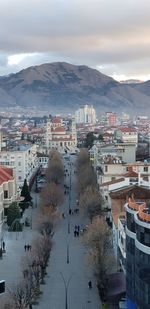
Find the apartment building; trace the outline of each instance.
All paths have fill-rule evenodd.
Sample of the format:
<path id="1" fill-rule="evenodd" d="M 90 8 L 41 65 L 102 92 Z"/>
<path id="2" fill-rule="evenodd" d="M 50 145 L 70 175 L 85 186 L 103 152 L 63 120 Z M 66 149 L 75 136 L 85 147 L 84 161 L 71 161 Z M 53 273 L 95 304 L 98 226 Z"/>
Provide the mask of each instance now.
<path id="1" fill-rule="evenodd" d="M 133 143 L 137 145 L 138 139 L 138 134 L 137 130 L 133 128 L 123 127 L 118 129 L 115 132 L 115 138 L 118 142 L 127 143 Z"/>
<path id="2" fill-rule="evenodd" d="M 77 124 L 84 123 L 89 123 L 93 124 L 96 123 L 96 112 L 94 108 L 93 109 L 93 105 L 84 105 L 84 106 L 78 109 L 75 113 L 75 120 Z"/>
<path id="3" fill-rule="evenodd" d="M 14 171 L 14 173 L 16 180 L 17 185 L 21 187 L 24 183 L 24 179 L 27 179 L 27 182 L 30 183 L 31 179 L 33 176 L 37 171 L 38 167 L 38 163 L 36 151 L 37 151 L 37 146 L 34 144 L 21 144 L 14 147 L 0 152 L 0 165 L 12 168 Z"/>
<path id="4" fill-rule="evenodd" d="M 16 198 L 18 193 L 15 179 L 13 175 L 13 169 L 11 168 L 7 168 L 3 166 L 0 166 L 0 238 L 1 240 L 2 230 L 2 226 L 4 222 L 5 212 L 7 211 L 5 211 L 13 201 L 15 201 Z"/>
<path id="5" fill-rule="evenodd" d="M 134 199 L 134 197 L 129 198 L 129 199 L 125 206 L 126 214 L 126 276 L 127 298 L 127 303 L 128 309 L 149 309 L 150 303 L 150 211 L 149 202 L 144 202 L 144 195 L 141 201 Z M 150 192 L 149 190 L 145 196 L 150 201 Z"/>

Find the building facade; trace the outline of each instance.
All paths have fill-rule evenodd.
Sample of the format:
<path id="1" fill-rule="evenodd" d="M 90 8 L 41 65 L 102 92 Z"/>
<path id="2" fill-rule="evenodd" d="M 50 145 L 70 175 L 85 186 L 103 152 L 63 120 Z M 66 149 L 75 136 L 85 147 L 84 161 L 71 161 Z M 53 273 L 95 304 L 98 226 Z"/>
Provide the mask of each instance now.
<path id="1" fill-rule="evenodd" d="M 37 151 L 37 146 L 34 144 L 21 144 L 9 150 L 4 150 L 0 152 L 0 165 L 12 168 L 14 170 L 14 174 L 16 179 L 16 182 L 18 186 L 22 187 L 23 183 L 25 178 L 29 184 L 32 177 L 36 172 L 38 168 Z"/>
<path id="2" fill-rule="evenodd" d="M 47 121 L 46 128 L 45 142 L 46 148 L 47 150 L 56 149 L 60 152 L 69 151 L 74 151 L 77 146 L 77 140 L 76 125 L 75 120 L 73 117 L 72 120 L 71 125 L 69 129 L 68 128 L 66 129 L 62 122 L 62 121 L 59 117 L 55 117 L 55 118 Z"/>
<path id="3" fill-rule="evenodd" d="M 4 222 L 5 216 L 5 209 L 7 209 L 12 202 L 15 201 L 15 200 L 17 196 L 17 188 L 15 179 L 13 175 L 13 169 L 0 166 L 0 241 L 2 238 L 2 226 Z"/>
<path id="4" fill-rule="evenodd" d="M 126 266 L 126 275 L 127 293 L 127 297 L 128 309 L 149 309 L 150 303 L 150 209 L 145 202 L 137 202 L 131 197 L 128 202 L 125 206 L 126 212 Z"/>
<path id="5" fill-rule="evenodd" d="M 84 106 L 78 109 L 75 113 L 75 119 L 77 124 L 84 123 L 89 123 L 93 124 L 96 123 L 96 112 L 94 108 L 93 109 L 93 105 L 84 105 Z"/>

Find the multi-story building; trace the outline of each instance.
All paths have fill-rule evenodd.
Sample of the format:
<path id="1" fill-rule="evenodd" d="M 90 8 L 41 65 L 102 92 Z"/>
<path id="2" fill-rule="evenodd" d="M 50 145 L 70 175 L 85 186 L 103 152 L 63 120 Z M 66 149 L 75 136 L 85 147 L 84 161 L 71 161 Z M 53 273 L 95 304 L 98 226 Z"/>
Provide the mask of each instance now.
<path id="1" fill-rule="evenodd" d="M 56 149 L 61 152 L 68 151 L 74 151 L 77 146 L 77 140 L 76 127 L 75 120 L 73 117 L 72 120 L 71 127 L 66 129 L 64 125 L 62 124 L 62 120 L 58 117 L 56 117 L 52 119 L 47 120 L 46 129 L 45 141 L 46 149 L 48 150 L 52 149 Z"/>
<path id="2" fill-rule="evenodd" d="M 127 299 L 128 309 L 150 309 L 150 210 L 149 203 L 141 202 L 134 200 L 134 198 L 129 198 L 129 201 L 125 204 L 126 216 L 126 222 L 127 220 L 126 229 L 126 277 Z M 150 200 L 150 191 L 148 197 Z"/>
<path id="3" fill-rule="evenodd" d="M 136 144 L 137 146 L 138 140 L 138 133 L 136 129 L 134 128 L 123 127 L 118 129 L 115 132 L 115 139 L 119 142 L 125 143 L 129 143 Z"/>
<path id="4" fill-rule="evenodd" d="M 0 240 L 2 237 L 2 226 L 4 222 L 4 218 L 7 212 L 7 209 L 12 202 L 15 201 L 15 200 L 17 196 L 17 188 L 15 179 L 13 175 L 13 170 L 12 168 L 8 168 L 1 166 L 0 167 Z"/>
<path id="5" fill-rule="evenodd" d="M 82 123 L 89 123 L 93 124 L 96 123 L 96 113 L 94 107 L 93 109 L 93 105 L 84 105 L 84 106 L 78 109 L 75 113 L 75 119 L 77 124 Z"/>
<path id="6" fill-rule="evenodd" d="M 115 126 L 116 124 L 116 113 L 110 112 L 106 112 L 106 117 L 107 125 L 110 126 Z"/>
<path id="7" fill-rule="evenodd" d="M 24 179 L 27 179 L 27 182 L 30 183 L 31 179 L 32 178 L 34 174 L 36 174 L 38 168 L 37 151 L 37 146 L 34 144 L 21 144 L 13 148 L 6 150 L 1 151 L 0 154 L 0 165 L 2 165 L 8 167 L 13 168 L 16 181 L 17 185 L 21 187 L 24 183 Z"/>

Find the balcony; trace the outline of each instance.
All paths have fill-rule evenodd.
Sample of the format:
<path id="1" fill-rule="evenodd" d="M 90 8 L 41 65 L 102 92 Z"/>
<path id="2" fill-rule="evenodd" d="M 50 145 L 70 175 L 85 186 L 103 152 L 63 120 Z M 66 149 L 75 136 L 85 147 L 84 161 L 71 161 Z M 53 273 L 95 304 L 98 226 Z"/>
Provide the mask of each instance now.
<path id="1" fill-rule="evenodd" d="M 144 202 L 135 202 L 134 199 L 129 198 L 128 203 L 128 207 L 133 210 L 137 211 L 142 210 L 146 208 L 146 203 Z"/>
<path id="2" fill-rule="evenodd" d="M 135 202 L 134 199 L 129 198 L 128 205 L 129 208 L 138 212 L 137 214 L 139 219 L 142 221 L 150 223 L 150 206 L 148 209 L 146 203 L 144 202 Z"/>
<path id="3" fill-rule="evenodd" d="M 150 223 L 150 212 L 149 208 L 143 208 L 145 209 L 140 209 L 138 213 L 138 215 L 139 219 L 145 222 Z"/>

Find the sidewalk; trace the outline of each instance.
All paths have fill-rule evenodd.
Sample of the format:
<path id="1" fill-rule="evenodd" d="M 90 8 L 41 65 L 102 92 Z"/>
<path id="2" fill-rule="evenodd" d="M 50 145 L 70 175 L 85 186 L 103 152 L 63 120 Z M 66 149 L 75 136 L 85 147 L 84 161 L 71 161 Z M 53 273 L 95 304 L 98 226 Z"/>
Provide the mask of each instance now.
<path id="1" fill-rule="evenodd" d="M 8 232 L 8 231 L 4 229 L 3 232 L 3 240 L 5 241 L 6 249 L 6 253 L 4 253 L 2 259 L 0 259 L 0 280 L 5 280 L 6 288 L 6 294 L 8 290 L 14 283 L 18 283 L 22 277 L 22 268 L 21 263 L 22 257 L 24 257 L 26 253 L 24 249 L 24 245 L 27 244 L 31 244 L 32 240 L 36 238 L 38 234 L 38 233 L 35 228 L 34 219 L 36 216 L 38 211 L 37 208 L 33 208 L 29 207 L 29 208 L 25 210 L 23 217 L 26 218 L 27 216 L 31 222 L 32 220 L 32 226 L 28 227 L 24 227 L 23 231 L 21 232 Z M 4 293 L 1 297 L 1 298 L 5 296 L 5 294 Z M 33 194 L 33 199 L 34 197 L 34 192 Z"/>
<path id="2" fill-rule="evenodd" d="M 82 241 L 82 237 L 74 237 L 74 225 L 83 225 L 83 216 L 75 214 L 73 215 L 68 215 L 68 195 L 64 204 L 61 211 L 66 213 L 67 215 L 66 219 L 62 219 L 58 225 L 54 235 L 53 242 L 53 246 L 50 258 L 49 265 L 47 269 L 46 285 L 40 287 L 43 293 L 39 301 L 39 306 L 33 306 L 34 309 L 88 309 L 101 309 L 101 304 L 94 276 L 92 270 L 89 265 L 86 259 L 86 249 Z M 73 210 L 74 206 L 76 208 L 75 184 L 75 180 L 74 173 L 72 173 L 71 207 Z M 65 286 L 70 280 L 67 291 L 68 301 L 68 307 L 66 306 L 65 301 Z M 88 281 L 91 280 L 93 287 L 90 291 L 88 288 Z M 68 233 L 68 218 L 70 222 L 70 233 Z M 69 176 L 65 183 L 69 185 L 70 181 Z M 67 246 L 68 248 L 68 257 L 69 263 L 67 263 Z M 63 283 L 62 274 L 65 280 L 65 284 Z"/>

